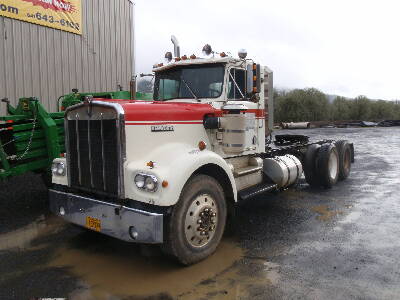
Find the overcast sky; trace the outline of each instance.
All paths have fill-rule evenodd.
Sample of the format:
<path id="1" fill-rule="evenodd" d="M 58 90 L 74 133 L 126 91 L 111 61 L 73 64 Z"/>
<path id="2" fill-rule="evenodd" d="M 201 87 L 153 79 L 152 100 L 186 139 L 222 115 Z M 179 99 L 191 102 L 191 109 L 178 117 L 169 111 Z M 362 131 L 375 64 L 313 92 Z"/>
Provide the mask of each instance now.
<path id="1" fill-rule="evenodd" d="M 136 0 L 136 59 L 137 73 L 150 72 L 153 64 L 162 61 L 166 51 L 174 51 L 170 38 L 173 33 L 181 43 L 181 55 L 201 54 L 202 45 L 209 43 L 216 52 L 231 52 L 235 57 L 239 48 L 246 48 L 249 57 L 273 69 L 275 88 L 294 88 L 315 87 L 326 93 L 354 97 L 358 95 L 365 95 L 371 98 L 392 99 L 400 99 L 399 79 L 400 67 L 400 5 L 396 1 L 320 0 L 303 0 L 299 1 L 271 0 L 258 1 L 254 0 L 237 1 L 219 0 L 186 1 L 176 0 Z"/>

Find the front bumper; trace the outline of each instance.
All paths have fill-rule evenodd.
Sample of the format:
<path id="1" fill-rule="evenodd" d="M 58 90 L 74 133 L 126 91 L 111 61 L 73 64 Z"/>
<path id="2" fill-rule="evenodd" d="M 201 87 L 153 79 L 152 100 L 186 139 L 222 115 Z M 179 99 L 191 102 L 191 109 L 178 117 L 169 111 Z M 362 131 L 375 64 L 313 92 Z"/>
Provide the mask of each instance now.
<path id="1" fill-rule="evenodd" d="M 98 231 L 104 234 L 123 240 L 130 242 L 158 244 L 163 242 L 163 215 L 131 208 L 90 198 L 50 189 L 49 192 L 50 210 L 57 215 L 72 223 L 85 227 L 87 223 L 87 216 L 99 220 L 101 225 Z M 65 213 L 61 216 L 60 211 L 61 206 Z"/>

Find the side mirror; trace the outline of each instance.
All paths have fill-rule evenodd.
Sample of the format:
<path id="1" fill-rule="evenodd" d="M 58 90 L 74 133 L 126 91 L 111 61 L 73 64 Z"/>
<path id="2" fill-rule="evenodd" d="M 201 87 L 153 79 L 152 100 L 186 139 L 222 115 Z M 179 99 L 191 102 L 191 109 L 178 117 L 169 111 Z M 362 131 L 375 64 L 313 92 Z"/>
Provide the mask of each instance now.
<path id="1" fill-rule="evenodd" d="M 261 90 L 261 69 L 260 64 L 253 64 L 247 66 L 247 76 L 246 93 L 250 95 L 251 94 L 259 93 Z"/>

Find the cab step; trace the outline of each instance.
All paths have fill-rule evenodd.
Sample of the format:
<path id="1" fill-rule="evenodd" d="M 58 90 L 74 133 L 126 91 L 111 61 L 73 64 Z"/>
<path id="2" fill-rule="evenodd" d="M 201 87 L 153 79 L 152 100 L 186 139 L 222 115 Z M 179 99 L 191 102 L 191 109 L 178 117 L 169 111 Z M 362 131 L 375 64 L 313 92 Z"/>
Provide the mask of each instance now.
<path id="1" fill-rule="evenodd" d="M 262 183 L 257 185 L 246 189 L 239 192 L 238 194 L 241 200 L 246 200 L 261 194 L 267 192 L 274 190 L 276 190 L 278 186 L 274 183 Z"/>

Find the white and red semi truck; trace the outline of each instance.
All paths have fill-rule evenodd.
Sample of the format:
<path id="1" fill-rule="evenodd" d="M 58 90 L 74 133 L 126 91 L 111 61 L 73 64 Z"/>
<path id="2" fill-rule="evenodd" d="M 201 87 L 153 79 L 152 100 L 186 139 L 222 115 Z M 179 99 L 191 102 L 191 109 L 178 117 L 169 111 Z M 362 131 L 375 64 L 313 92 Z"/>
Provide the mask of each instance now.
<path id="1" fill-rule="evenodd" d="M 116 100 L 93 101 L 89 96 L 84 103 L 68 108 L 65 115 L 66 145 L 66 157 L 55 159 L 52 166 L 53 186 L 49 193 L 51 211 L 70 222 L 128 242 L 160 244 L 166 253 L 175 257 L 183 264 L 193 264 L 207 257 L 215 251 L 222 237 L 228 216 L 238 202 L 272 190 L 283 190 L 296 183 L 304 171 L 306 180 L 310 185 L 329 187 L 348 176 L 354 157 L 353 145 L 346 140 L 336 141 L 329 140 L 310 142 L 306 136 L 280 135 L 272 143 L 268 138 L 272 121 L 266 110 L 272 111 L 272 72 L 246 57 L 245 51 L 240 51 L 238 57 L 214 53 L 207 44 L 202 58 L 166 54 L 166 63 L 154 65 L 154 101 Z"/>

